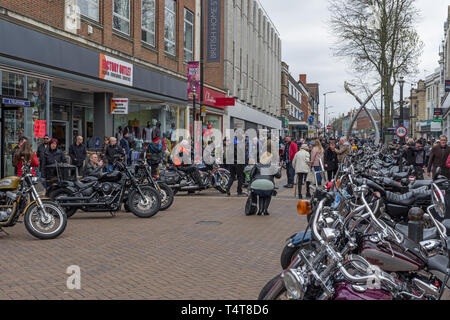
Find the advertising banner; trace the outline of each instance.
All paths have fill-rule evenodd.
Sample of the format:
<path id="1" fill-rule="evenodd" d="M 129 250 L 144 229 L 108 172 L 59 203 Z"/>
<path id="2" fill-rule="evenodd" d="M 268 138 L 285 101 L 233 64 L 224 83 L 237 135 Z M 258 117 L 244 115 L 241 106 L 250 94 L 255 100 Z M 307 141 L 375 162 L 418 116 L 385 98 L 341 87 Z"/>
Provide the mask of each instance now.
<path id="1" fill-rule="evenodd" d="M 221 0 L 208 0 L 207 13 L 207 39 L 206 43 L 207 51 L 207 62 L 221 62 L 220 47 L 221 21 Z"/>
<path id="2" fill-rule="evenodd" d="M 110 81 L 130 86 L 133 86 L 133 65 L 129 63 L 107 56 L 103 54 L 100 54 L 99 71 L 99 78 Z"/>
<path id="3" fill-rule="evenodd" d="M 34 123 L 34 137 L 37 138 L 42 138 L 45 136 L 46 132 L 46 120 L 35 120 Z"/>
<path id="4" fill-rule="evenodd" d="M 196 101 L 199 101 L 200 93 L 200 66 L 199 62 L 189 62 L 188 65 L 188 72 L 187 76 L 188 88 L 187 87 L 188 93 L 188 101 L 193 101 L 193 97 L 194 89 L 195 87 Z"/>
<path id="5" fill-rule="evenodd" d="M 129 99 L 127 98 L 114 98 L 112 99 L 111 100 L 111 114 L 128 114 L 128 107 Z"/>

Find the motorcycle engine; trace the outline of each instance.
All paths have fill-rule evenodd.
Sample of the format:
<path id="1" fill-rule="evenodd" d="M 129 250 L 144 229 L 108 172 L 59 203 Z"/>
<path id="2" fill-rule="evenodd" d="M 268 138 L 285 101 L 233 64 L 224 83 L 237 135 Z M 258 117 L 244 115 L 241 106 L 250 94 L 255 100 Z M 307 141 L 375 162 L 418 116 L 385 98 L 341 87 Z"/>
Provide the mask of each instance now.
<path id="1" fill-rule="evenodd" d="M 110 183 L 106 182 L 108 183 L 103 183 L 100 187 L 101 190 L 104 196 L 111 196 L 116 192 L 114 191 L 120 190 L 121 186 L 118 184 L 114 183 Z"/>

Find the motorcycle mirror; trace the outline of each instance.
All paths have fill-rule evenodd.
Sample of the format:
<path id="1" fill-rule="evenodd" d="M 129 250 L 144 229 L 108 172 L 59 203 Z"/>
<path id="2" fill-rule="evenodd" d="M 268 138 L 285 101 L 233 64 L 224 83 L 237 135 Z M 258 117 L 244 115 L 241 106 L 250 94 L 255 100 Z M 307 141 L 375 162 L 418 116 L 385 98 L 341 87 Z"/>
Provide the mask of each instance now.
<path id="1" fill-rule="evenodd" d="M 435 210 L 440 217 L 443 218 L 445 217 L 445 213 L 446 209 L 445 200 L 444 196 L 442 192 L 437 186 L 438 185 L 434 184 L 432 186 L 432 200 L 435 207 Z"/>

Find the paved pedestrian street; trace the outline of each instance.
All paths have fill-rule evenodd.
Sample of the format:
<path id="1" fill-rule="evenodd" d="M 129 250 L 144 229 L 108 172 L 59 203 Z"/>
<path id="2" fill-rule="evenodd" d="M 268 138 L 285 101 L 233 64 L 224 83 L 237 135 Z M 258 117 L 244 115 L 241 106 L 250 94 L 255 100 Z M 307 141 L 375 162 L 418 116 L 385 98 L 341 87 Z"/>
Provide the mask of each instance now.
<path id="1" fill-rule="evenodd" d="M 120 212 L 114 218 L 108 213 L 91 213 L 77 212 L 68 222 L 66 231 L 58 239 L 46 241 L 35 240 L 26 230 L 23 224 L 6 230 L 10 235 L 0 234 L 2 253 L 0 267 L 3 271 L 0 280 L 0 299 L 221 299 L 256 299 L 261 289 L 267 281 L 280 272 L 280 255 L 286 240 L 289 236 L 305 227 L 307 220 L 296 213 L 297 200 L 293 196 L 293 189 L 281 191 L 279 196 L 274 198 L 269 209 L 271 215 L 246 217 L 243 212 L 247 197 L 227 197 L 215 192 L 177 196 L 173 205 L 168 211 L 159 213 L 151 219 L 140 219 L 130 213 Z M 70 274 L 66 273 L 68 266 L 79 266 L 81 274 L 81 290 L 68 290 L 67 283 Z"/>

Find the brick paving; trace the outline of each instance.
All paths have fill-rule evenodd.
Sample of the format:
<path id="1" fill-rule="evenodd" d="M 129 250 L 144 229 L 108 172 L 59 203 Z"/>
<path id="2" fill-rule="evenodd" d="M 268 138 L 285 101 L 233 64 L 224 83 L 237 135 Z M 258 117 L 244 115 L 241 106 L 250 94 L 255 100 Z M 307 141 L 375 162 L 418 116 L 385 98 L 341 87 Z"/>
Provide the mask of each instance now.
<path id="1" fill-rule="evenodd" d="M 79 212 L 70 219 L 65 233 L 58 239 L 47 241 L 37 240 L 27 233 L 23 224 L 7 230 L 11 235 L 0 234 L 2 253 L 0 267 L 3 271 L 0 280 L 0 299 L 192 299 L 197 300 L 222 299 L 255 299 L 266 282 L 281 271 L 279 259 L 286 238 L 305 227 L 307 220 L 296 213 L 296 200 L 293 196 L 294 191 L 281 188 L 279 196 L 274 198 L 270 207 L 270 216 L 261 217 L 257 216 L 246 217 L 243 213 L 246 197 L 227 197 L 213 191 L 187 196 L 182 194 L 176 197 L 174 204 L 168 211 L 159 213 L 151 219 L 139 219 L 130 213 L 120 212 L 114 218 L 107 213 L 89 213 Z M 66 284 L 67 279 L 66 268 L 77 264 L 81 269 L 81 290 L 68 290 Z M 198 224 L 202 222 L 220 222 L 220 224 Z"/>

